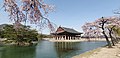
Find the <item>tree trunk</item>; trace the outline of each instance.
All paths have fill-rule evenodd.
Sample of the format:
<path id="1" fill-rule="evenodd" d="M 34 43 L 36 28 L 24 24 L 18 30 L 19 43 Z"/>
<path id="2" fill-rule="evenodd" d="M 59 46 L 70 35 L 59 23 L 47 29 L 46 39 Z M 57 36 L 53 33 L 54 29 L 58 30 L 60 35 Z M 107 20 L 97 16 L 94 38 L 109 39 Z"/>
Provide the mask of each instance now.
<path id="1" fill-rule="evenodd" d="M 103 35 L 104 35 L 108 44 L 108 48 L 112 48 L 111 44 L 107 36 L 103 30 Z"/>
<path id="2" fill-rule="evenodd" d="M 118 43 L 119 39 L 118 41 L 117 37 L 113 38 L 115 39 L 115 43 Z"/>
<path id="3" fill-rule="evenodd" d="M 111 44 L 106 34 L 105 35 L 105 30 L 104 26 L 107 21 L 104 21 L 103 17 L 102 16 L 103 21 L 102 22 L 101 29 L 104 31 L 102 32 L 104 36 L 106 39 L 108 46 L 108 48 L 112 48 Z"/>
<path id="4" fill-rule="evenodd" d="M 115 45 L 114 41 L 115 41 L 112 36 L 113 35 L 109 34 L 111 39 L 111 41 L 113 45 L 114 47 Z"/>
<path id="5" fill-rule="evenodd" d="M 114 47 L 115 45 L 114 41 L 116 40 L 112 37 L 112 27 L 110 30 L 108 27 L 109 33 L 109 35 L 111 39 L 111 41 L 113 45 Z"/>

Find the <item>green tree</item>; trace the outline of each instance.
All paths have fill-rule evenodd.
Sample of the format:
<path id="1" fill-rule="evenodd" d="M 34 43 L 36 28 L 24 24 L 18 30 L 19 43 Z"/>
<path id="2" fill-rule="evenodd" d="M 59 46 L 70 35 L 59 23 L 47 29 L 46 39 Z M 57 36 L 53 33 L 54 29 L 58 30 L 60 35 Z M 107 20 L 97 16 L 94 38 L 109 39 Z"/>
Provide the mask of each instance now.
<path id="1" fill-rule="evenodd" d="M 32 41 L 38 41 L 37 37 L 38 33 L 36 30 L 34 30 L 30 29 L 30 26 L 26 26 L 22 25 L 21 28 L 20 28 L 17 30 L 15 30 L 13 25 L 7 25 L 3 28 L 3 32 L 4 36 L 2 37 L 9 39 L 7 40 L 12 40 L 17 41 L 15 42 L 19 44 L 17 45 L 28 43 L 32 43 Z"/>
<path id="2" fill-rule="evenodd" d="M 117 36 L 120 36 L 120 28 L 119 27 L 115 27 L 113 30 Z"/>

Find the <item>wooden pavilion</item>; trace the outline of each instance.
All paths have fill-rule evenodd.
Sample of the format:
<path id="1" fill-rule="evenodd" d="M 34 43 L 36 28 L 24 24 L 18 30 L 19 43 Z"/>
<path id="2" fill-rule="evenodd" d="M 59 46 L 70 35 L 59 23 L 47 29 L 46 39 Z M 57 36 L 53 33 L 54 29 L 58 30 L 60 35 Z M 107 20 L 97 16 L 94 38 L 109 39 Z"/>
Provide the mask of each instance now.
<path id="1" fill-rule="evenodd" d="M 60 26 L 56 31 L 55 33 L 51 33 L 53 37 L 53 39 L 58 40 L 75 40 L 80 39 L 82 33 L 79 32 L 71 28 L 62 27 Z"/>

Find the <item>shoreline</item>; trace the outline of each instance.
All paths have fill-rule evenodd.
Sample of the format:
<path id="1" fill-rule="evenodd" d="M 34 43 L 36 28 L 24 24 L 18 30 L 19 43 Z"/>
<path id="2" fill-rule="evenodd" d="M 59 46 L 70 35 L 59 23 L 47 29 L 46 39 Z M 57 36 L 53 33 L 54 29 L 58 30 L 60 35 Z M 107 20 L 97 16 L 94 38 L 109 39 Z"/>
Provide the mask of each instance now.
<path id="1" fill-rule="evenodd" d="M 72 57 L 73 58 L 120 58 L 120 43 L 117 43 L 119 44 L 115 44 L 117 45 L 112 47 L 114 48 L 107 48 L 106 46 L 104 47 L 99 47 L 97 48 L 86 52 Z"/>
<path id="2" fill-rule="evenodd" d="M 44 38 L 44 40 L 47 40 L 51 42 L 80 42 L 93 41 L 106 41 L 106 39 L 104 38 L 91 38 L 89 39 L 83 38 L 72 40 L 56 40 L 52 38 L 50 39 Z M 110 37 L 109 40 L 111 40 Z"/>
<path id="3" fill-rule="evenodd" d="M 94 53 L 99 52 L 102 47 L 100 47 L 89 51 L 87 51 L 83 53 L 72 57 L 73 58 L 87 58 Z"/>

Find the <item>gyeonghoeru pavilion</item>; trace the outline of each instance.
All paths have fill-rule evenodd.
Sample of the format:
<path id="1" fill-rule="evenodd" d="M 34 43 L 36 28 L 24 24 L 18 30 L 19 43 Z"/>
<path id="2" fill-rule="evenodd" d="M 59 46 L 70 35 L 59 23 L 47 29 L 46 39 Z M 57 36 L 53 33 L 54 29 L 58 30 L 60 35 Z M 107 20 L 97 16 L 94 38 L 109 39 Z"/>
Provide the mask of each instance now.
<path id="1" fill-rule="evenodd" d="M 76 40 L 80 39 L 82 33 L 79 32 L 71 28 L 61 27 L 62 26 L 58 27 L 58 28 L 55 33 L 51 33 L 51 35 L 52 35 L 54 40 Z"/>

